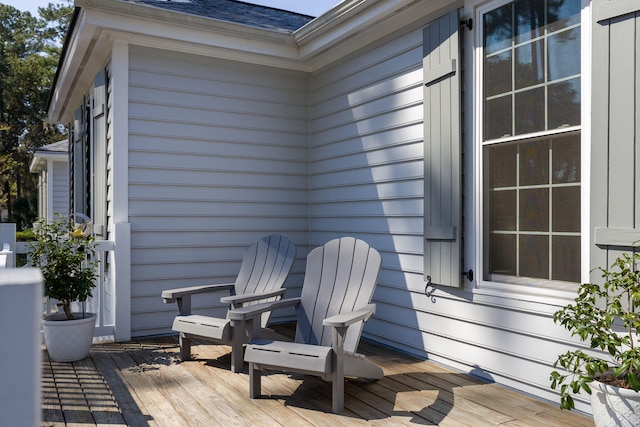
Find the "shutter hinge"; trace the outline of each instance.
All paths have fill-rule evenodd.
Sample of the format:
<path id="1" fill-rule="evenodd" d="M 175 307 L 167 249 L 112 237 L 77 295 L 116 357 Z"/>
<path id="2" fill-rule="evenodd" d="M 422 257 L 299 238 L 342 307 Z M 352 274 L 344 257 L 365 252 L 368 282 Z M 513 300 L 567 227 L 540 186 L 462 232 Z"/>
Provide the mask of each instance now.
<path id="1" fill-rule="evenodd" d="M 467 277 L 467 279 L 471 282 L 472 282 L 474 277 L 474 273 L 472 269 L 469 270 L 465 272 L 462 272 L 461 275 Z"/>
<path id="2" fill-rule="evenodd" d="M 472 18 L 470 18 L 466 20 L 461 20 L 460 23 L 461 26 L 466 26 L 466 27 L 468 30 L 472 30 L 473 28 L 473 22 Z"/>

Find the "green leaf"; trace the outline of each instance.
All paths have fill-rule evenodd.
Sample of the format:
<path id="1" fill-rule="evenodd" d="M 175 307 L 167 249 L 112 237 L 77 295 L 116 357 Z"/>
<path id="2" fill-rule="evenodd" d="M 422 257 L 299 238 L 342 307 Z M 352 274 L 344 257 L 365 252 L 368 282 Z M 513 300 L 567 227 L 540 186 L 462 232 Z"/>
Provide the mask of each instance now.
<path id="1" fill-rule="evenodd" d="M 640 391 L 640 381 L 637 375 L 631 372 L 627 375 L 627 381 L 632 389 L 637 392 Z"/>

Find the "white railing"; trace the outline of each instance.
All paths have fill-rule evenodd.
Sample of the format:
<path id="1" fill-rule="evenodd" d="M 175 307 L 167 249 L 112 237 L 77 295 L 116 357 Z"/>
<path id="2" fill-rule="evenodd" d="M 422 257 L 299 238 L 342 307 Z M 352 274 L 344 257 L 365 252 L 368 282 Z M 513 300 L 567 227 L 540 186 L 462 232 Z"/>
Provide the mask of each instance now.
<path id="1" fill-rule="evenodd" d="M 107 337 L 115 335 L 115 324 L 116 320 L 115 311 L 115 293 L 114 280 L 111 273 L 113 270 L 113 255 L 116 244 L 112 241 L 96 240 L 96 250 L 98 274 L 96 285 L 92 293 L 94 295 L 88 299 L 84 304 L 84 310 L 88 312 L 96 313 L 96 327 L 94 336 L 99 337 Z M 28 259 L 30 251 L 28 242 L 16 242 L 16 255 L 25 254 Z M 57 308 L 56 301 L 45 299 L 43 309 L 43 313 L 51 313 L 56 312 Z M 78 303 L 71 307 L 75 311 L 82 311 L 83 307 Z"/>
<path id="2" fill-rule="evenodd" d="M 86 307 L 88 311 L 95 312 L 97 317 L 96 324 L 95 336 L 111 336 L 115 335 L 115 294 L 114 281 L 111 273 L 113 270 L 113 259 L 112 255 L 115 247 L 114 241 L 96 241 L 96 252 L 98 259 L 98 270 L 99 268 L 97 283 L 92 296 L 87 300 Z"/>

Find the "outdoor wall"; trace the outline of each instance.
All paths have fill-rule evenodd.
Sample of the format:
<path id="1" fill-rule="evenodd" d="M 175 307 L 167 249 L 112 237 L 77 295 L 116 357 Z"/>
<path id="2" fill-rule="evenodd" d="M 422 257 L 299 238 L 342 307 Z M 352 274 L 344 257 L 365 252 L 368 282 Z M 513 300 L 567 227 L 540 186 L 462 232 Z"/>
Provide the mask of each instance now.
<path id="1" fill-rule="evenodd" d="M 308 230 L 307 164 L 308 104 L 307 78 L 305 74 L 155 49 L 129 46 L 129 217 L 131 228 L 131 327 L 133 336 L 167 332 L 177 311 L 175 304 L 164 305 L 160 297 L 162 290 L 178 287 L 232 282 L 239 269 L 244 247 L 266 234 L 284 233 L 299 247 L 298 256 L 304 260 Z M 194 299 L 194 308 L 208 308 L 214 303 L 211 299 L 201 303 Z M 300 262 L 293 266 L 299 276 L 305 266 Z M 302 283 L 294 277 L 288 283 Z M 218 309 L 209 314 L 225 314 Z"/>
<path id="2" fill-rule="evenodd" d="M 68 215 L 69 211 L 69 180 L 68 161 L 52 161 L 53 169 L 51 176 L 54 182 L 49 182 L 48 185 L 52 186 L 52 198 L 53 204 L 51 212 L 55 213 L 59 213 L 63 215 Z"/>
<path id="3" fill-rule="evenodd" d="M 438 288 L 432 296 L 426 296 L 423 278 L 423 111 L 422 28 L 418 28 L 375 45 L 367 50 L 312 74 L 311 85 L 310 191 L 311 245 L 318 245 L 339 235 L 351 235 L 365 240 L 380 251 L 383 261 L 374 301 L 377 305 L 376 315 L 365 326 L 365 337 L 415 355 L 436 361 L 550 400 L 557 397 L 550 392 L 548 380 L 556 355 L 567 350 L 567 335 L 558 327 L 554 327 L 551 317 L 562 301 L 542 295 L 529 295 L 514 287 L 503 292 L 484 292 L 473 290 Z M 474 153 L 467 139 L 466 153 Z M 473 210 L 466 210 L 465 215 L 474 216 Z M 369 34 L 371 40 L 377 39 L 375 34 Z"/>
<path id="4" fill-rule="evenodd" d="M 417 325 L 417 318 L 420 314 L 411 307 L 415 304 L 425 312 L 422 275 L 423 237 L 423 144 L 422 33 L 417 29 L 345 61 L 314 73 L 311 82 L 310 196 L 311 216 L 311 243 L 316 246 L 336 236 L 351 235 L 365 240 L 381 253 L 383 262 L 374 299 L 377 304 L 376 316 L 365 326 L 366 336 L 422 356 L 428 355 L 423 350 L 423 343 L 428 337 L 428 325 Z"/>

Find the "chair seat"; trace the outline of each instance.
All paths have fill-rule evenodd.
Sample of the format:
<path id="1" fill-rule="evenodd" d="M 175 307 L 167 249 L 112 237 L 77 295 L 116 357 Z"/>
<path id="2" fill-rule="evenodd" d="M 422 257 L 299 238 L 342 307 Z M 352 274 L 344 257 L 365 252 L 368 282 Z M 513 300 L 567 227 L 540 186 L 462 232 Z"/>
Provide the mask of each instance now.
<path id="1" fill-rule="evenodd" d="M 323 376 L 327 373 L 331 372 L 331 358 L 332 348 L 327 346 L 310 345 L 299 343 L 257 339 L 250 342 L 247 346 L 245 352 L 245 361 L 254 363 L 264 367 L 278 368 L 282 367 L 288 370 L 304 373 L 310 373 Z"/>
<path id="2" fill-rule="evenodd" d="M 205 338 L 209 338 L 215 340 L 227 341 L 231 339 L 231 327 L 228 319 L 199 315 L 179 315 L 174 320 L 172 329 L 183 334 L 201 336 Z"/>

